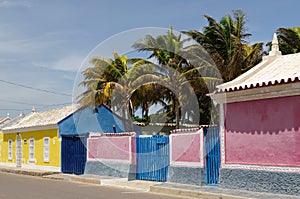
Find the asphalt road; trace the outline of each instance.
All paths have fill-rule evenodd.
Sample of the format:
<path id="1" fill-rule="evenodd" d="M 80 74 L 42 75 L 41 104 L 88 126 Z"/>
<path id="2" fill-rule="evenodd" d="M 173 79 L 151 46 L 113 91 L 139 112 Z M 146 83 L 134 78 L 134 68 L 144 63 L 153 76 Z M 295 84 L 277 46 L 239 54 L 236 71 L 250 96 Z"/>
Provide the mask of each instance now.
<path id="1" fill-rule="evenodd" d="M 27 176 L 15 174 L 4 173 L 0 173 L 0 199 L 120 199 L 164 199 L 178 199 L 183 197 L 170 196 L 164 195 L 160 195 L 146 192 L 142 192 L 128 189 L 124 189 L 88 184 L 70 182 L 66 181 L 46 179 L 39 177 Z"/>

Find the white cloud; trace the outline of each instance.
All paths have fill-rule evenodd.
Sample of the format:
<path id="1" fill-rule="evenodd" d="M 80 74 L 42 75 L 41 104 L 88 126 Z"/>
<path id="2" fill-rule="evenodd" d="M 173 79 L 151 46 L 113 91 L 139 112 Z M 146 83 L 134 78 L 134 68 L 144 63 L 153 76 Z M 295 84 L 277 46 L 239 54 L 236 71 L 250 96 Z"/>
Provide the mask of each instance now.
<path id="1" fill-rule="evenodd" d="M 84 59 L 84 57 L 80 55 L 78 55 L 72 54 L 74 55 L 70 55 L 66 56 L 59 60 L 55 62 L 44 62 L 36 61 L 32 62 L 32 64 L 33 66 L 46 68 L 53 69 L 61 71 L 74 71 L 72 72 L 79 70 L 82 63 Z"/>
<path id="2" fill-rule="evenodd" d="M 21 62 L 28 61 L 32 66 L 45 68 L 57 70 L 62 71 L 77 71 L 80 67 L 85 58 L 86 55 L 83 55 L 78 52 L 70 53 L 65 53 L 66 50 L 64 48 L 67 40 L 56 37 L 62 33 L 52 32 L 48 32 L 44 34 L 36 37 L 22 39 L 8 40 L 4 39 L 0 39 L 0 53 L 2 56 L 0 59 L 0 64 L 9 64 L 12 62 Z"/>
<path id="3" fill-rule="evenodd" d="M 27 1 L 22 1 L 6 0 L 2 0 L 4 1 L 0 1 L 0 8 L 18 7 L 24 7 L 29 8 L 33 6 Z"/>
<path id="4" fill-rule="evenodd" d="M 18 59 L 10 58 L 0 58 L 0 64 L 6 63 L 10 63 L 18 61 L 16 60 Z"/>
<path id="5" fill-rule="evenodd" d="M 79 70 L 82 63 L 84 59 L 84 57 L 77 55 L 70 55 L 66 57 L 65 57 L 62 59 L 53 64 L 51 68 L 58 70 L 69 71 L 75 71 Z"/>
<path id="6" fill-rule="evenodd" d="M 39 53 L 59 44 L 61 42 L 57 41 L 40 41 L 20 40 L 16 40 L 14 41 L 0 41 L 1 45 L 0 46 L 0 53 L 9 54 L 24 54 Z"/>

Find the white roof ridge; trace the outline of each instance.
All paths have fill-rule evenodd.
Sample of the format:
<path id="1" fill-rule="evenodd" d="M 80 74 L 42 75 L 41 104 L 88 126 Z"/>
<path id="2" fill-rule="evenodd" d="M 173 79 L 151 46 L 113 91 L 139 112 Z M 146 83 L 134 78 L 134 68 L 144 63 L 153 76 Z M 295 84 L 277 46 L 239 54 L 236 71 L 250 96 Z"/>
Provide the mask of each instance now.
<path id="1" fill-rule="evenodd" d="M 269 65 L 270 63 L 271 62 L 275 60 L 271 60 L 267 59 L 269 60 L 264 60 L 257 65 L 253 67 L 247 71 L 236 78 L 230 81 L 220 85 L 216 86 L 218 89 L 222 89 L 226 87 L 227 88 L 238 84 L 242 84 L 244 81 L 244 80 L 248 78 L 248 77 L 253 75 L 253 73 L 255 74 L 261 70 L 263 68 Z"/>
<path id="2" fill-rule="evenodd" d="M 72 104 L 70 105 L 59 108 L 49 110 L 41 112 L 32 112 L 28 115 L 23 118 L 15 124 L 12 125 L 4 128 L 1 130 L 14 130 L 27 128 L 34 127 L 39 127 L 43 126 L 54 125 L 66 117 L 67 117 L 79 109 L 77 104 Z"/>
<path id="3" fill-rule="evenodd" d="M 296 54 L 291 54 L 276 56 L 269 56 L 261 62 L 252 68 L 235 79 L 225 83 L 217 86 L 217 92 L 223 92 L 243 89 L 252 88 L 263 86 L 292 82 L 300 80 L 300 53 L 294 53 Z"/>

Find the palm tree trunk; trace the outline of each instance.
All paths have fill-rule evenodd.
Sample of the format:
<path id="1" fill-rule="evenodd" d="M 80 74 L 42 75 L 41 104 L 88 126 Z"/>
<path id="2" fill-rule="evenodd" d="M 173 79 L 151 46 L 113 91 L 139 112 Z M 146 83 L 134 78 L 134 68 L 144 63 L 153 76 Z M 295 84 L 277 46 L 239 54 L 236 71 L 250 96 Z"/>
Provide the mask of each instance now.
<path id="1" fill-rule="evenodd" d="M 128 127 L 129 131 L 132 132 L 134 131 L 132 120 L 133 114 L 133 109 L 131 100 L 129 100 L 128 107 L 128 113 L 127 117 Z"/>
<path id="2" fill-rule="evenodd" d="M 128 105 L 129 107 L 123 106 L 122 110 L 123 114 L 124 122 L 124 131 L 131 132 L 133 131 L 133 125 L 130 117 L 130 105 Z"/>
<path id="3" fill-rule="evenodd" d="M 149 107 L 147 107 L 146 111 L 145 109 L 145 114 L 146 122 L 149 123 L 150 122 L 149 119 Z"/>
<path id="4" fill-rule="evenodd" d="M 177 99 L 174 99 L 175 108 L 174 106 L 175 110 L 175 115 L 176 125 L 176 129 L 179 129 L 179 104 Z"/>

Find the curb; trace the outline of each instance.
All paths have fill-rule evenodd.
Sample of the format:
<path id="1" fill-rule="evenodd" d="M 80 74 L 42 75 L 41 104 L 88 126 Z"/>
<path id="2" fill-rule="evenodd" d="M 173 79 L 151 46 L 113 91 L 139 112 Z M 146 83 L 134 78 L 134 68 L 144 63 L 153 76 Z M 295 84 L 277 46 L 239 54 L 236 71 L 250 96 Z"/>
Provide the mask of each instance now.
<path id="1" fill-rule="evenodd" d="M 74 182 L 78 182 L 91 184 L 95 184 L 99 185 L 101 184 L 101 180 L 97 179 L 90 178 L 76 177 L 71 177 L 71 178 L 70 180 Z"/>
<path id="2" fill-rule="evenodd" d="M 55 180 L 70 181 L 71 181 L 71 179 L 72 175 L 65 175 L 61 173 L 57 173 L 59 174 L 55 174 L 42 176 L 43 178 Z"/>
<path id="3" fill-rule="evenodd" d="M 200 198 L 211 199 L 249 199 L 249 197 L 233 196 L 234 195 L 219 194 L 207 192 L 194 191 L 190 190 L 186 190 L 174 188 L 167 187 L 169 188 L 154 186 L 150 186 L 150 192 L 167 194 L 170 195 L 175 195 Z"/>
<path id="4" fill-rule="evenodd" d="M 117 179 L 102 179 L 101 181 L 101 185 L 114 187 L 119 188 L 129 189 L 138 191 L 149 192 L 150 186 L 146 188 L 137 187 L 132 185 L 130 186 L 131 185 L 126 185 L 126 183 L 130 183 L 127 178 L 119 178 Z"/>
<path id="5" fill-rule="evenodd" d="M 124 182 L 128 182 L 128 179 L 126 178 L 120 178 L 116 179 L 102 179 L 101 182 L 102 185 L 109 185 L 118 183 L 122 182 L 120 183 Z"/>
<path id="6" fill-rule="evenodd" d="M 29 171 L 18 169 L 8 169 L 2 168 L 1 167 L 0 172 L 10 173 L 19 174 L 33 176 L 38 176 L 42 177 L 43 176 L 55 174 L 60 173 L 58 172 L 43 172 Z"/>
<path id="7" fill-rule="evenodd" d="M 46 175 L 47 176 L 42 176 L 43 178 L 56 180 L 67 181 L 71 181 L 66 179 L 65 178 L 59 177 L 51 177 L 53 176 L 50 177 Z"/>
<path id="8" fill-rule="evenodd" d="M 129 186 L 124 185 L 110 184 L 103 184 L 103 186 L 107 186 L 116 188 L 129 189 L 139 191 L 145 192 L 149 192 L 149 189 L 146 190 L 142 188 L 137 188 Z"/>

